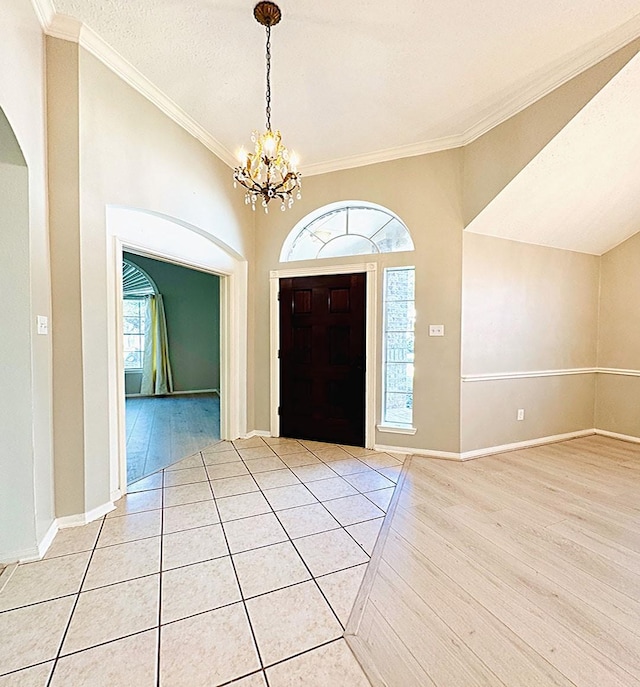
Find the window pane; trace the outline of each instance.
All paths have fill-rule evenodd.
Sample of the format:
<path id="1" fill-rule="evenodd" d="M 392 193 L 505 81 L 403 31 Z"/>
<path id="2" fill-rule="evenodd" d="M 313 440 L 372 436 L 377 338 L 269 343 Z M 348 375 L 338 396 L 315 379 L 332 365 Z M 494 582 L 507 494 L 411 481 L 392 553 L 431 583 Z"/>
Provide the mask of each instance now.
<path id="1" fill-rule="evenodd" d="M 413 387 L 413 363 L 391 363 L 387 362 L 386 388 L 388 392 L 411 392 Z"/>
<path id="2" fill-rule="evenodd" d="M 372 254 L 377 252 L 377 248 L 370 240 L 360 236 L 348 235 L 344 235 L 334 239 L 322 247 L 318 254 L 318 258 L 335 257 L 350 255 Z"/>
<path id="3" fill-rule="evenodd" d="M 123 304 L 123 314 L 126 316 L 139 316 L 140 310 L 140 303 L 139 299 L 124 299 Z"/>
<path id="4" fill-rule="evenodd" d="M 123 321 L 124 333 L 127 334 L 137 334 L 141 333 L 141 318 L 138 316 L 125 316 Z"/>
<path id="5" fill-rule="evenodd" d="M 346 233 L 346 212 L 336 212 L 319 218 L 305 228 L 309 231 L 323 243 L 327 243 L 331 239 Z"/>
<path id="6" fill-rule="evenodd" d="M 414 358 L 414 332 L 395 332 L 386 334 L 385 349 L 386 353 L 385 358 L 386 362 L 413 362 Z"/>
<path id="7" fill-rule="evenodd" d="M 413 300 L 415 288 L 415 270 L 397 269 L 388 269 L 386 275 L 386 290 L 385 297 L 387 301 L 396 300 Z"/>
<path id="8" fill-rule="evenodd" d="M 361 235 L 370 238 L 386 224 L 393 219 L 391 216 L 372 208 L 349 208 L 348 213 L 348 233 Z"/>
<path id="9" fill-rule="evenodd" d="M 316 258 L 319 250 L 324 244 L 316 237 L 305 230 L 296 238 L 288 257 L 289 261 L 312 259 Z"/>
<path id="10" fill-rule="evenodd" d="M 413 331 L 414 315 L 414 306 L 413 301 L 392 301 L 387 303 L 386 310 L 387 321 L 386 326 L 386 331 Z"/>
<path id="11" fill-rule="evenodd" d="M 142 368 L 142 356 L 141 352 L 129 352 L 125 354 L 125 369 L 138 369 Z"/>
<path id="12" fill-rule="evenodd" d="M 385 226 L 376 234 L 372 238 L 378 246 L 379 250 L 384 253 L 389 252 L 409 251 L 414 250 L 414 246 L 408 231 L 403 224 L 394 218 L 390 223 Z"/>
<path id="13" fill-rule="evenodd" d="M 128 352 L 129 351 L 142 351 L 143 347 L 143 337 L 136 335 L 124 335 L 124 350 Z"/>
<path id="14" fill-rule="evenodd" d="M 412 422 L 412 417 L 413 395 L 410 393 L 387 393 L 385 396 L 385 410 L 384 423 L 392 425 L 404 425 L 411 426 Z"/>

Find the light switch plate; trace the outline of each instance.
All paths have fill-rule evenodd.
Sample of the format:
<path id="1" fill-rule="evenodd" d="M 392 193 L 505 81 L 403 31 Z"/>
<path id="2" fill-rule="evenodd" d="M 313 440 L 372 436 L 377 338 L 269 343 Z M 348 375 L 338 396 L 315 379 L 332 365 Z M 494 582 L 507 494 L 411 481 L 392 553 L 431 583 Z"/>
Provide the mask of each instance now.
<path id="1" fill-rule="evenodd" d="M 48 335 L 48 316 L 37 316 L 37 334 L 42 335 Z"/>
<path id="2" fill-rule="evenodd" d="M 444 336 L 444 325 L 438 325 L 430 324 L 429 327 L 429 336 L 440 336 L 440 337 Z"/>

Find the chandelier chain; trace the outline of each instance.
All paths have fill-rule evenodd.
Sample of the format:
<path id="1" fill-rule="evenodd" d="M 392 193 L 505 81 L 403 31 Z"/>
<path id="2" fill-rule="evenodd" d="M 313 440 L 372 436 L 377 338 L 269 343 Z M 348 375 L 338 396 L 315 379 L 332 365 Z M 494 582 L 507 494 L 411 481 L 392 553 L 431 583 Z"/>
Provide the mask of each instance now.
<path id="1" fill-rule="evenodd" d="M 281 12 L 277 5 L 270 0 L 260 0 L 254 8 L 254 17 L 266 30 L 266 132 L 260 135 L 258 131 L 253 131 L 251 139 L 255 145 L 253 153 L 246 153 L 243 148 L 239 153 L 240 165 L 234 169 L 234 186 L 241 185 L 245 190 L 245 203 L 254 209 L 259 201 L 266 212 L 271 201 L 279 202 L 282 212 L 293 205 L 294 197 L 301 200 L 301 175 L 297 169 L 297 156 L 283 145 L 280 130 L 272 131 L 271 124 L 271 28 L 280 22 Z"/>
<path id="2" fill-rule="evenodd" d="M 271 62 L 271 41 L 270 43 L 271 26 L 266 26 L 266 68 L 266 127 L 267 131 L 271 131 L 271 82 L 270 78 Z"/>

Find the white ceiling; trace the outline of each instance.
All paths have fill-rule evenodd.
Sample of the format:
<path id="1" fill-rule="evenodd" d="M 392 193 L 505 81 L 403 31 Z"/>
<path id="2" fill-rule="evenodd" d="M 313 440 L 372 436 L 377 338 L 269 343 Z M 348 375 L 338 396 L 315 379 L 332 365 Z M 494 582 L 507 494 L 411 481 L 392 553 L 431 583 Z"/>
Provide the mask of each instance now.
<path id="1" fill-rule="evenodd" d="M 599 255 L 611 249 L 640 230 L 640 54 L 638 54 L 591 100 L 467 227 L 467 231 Z"/>
<path id="2" fill-rule="evenodd" d="M 298 151 L 307 174 L 458 145 L 493 126 L 640 33 L 640 0 L 498 0 L 437 2 L 433 0 L 280 0 L 284 20 L 273 31 L 273 125 L 283 131 L 285 145 Z M 252 19 L 253 0 L 54 0 L 56 11 L 82 21 L 133 66 L 216 141 L 214 148 L 225 160 L 249 139 L 251 129 L 264 127 L 264 29 Z"/>

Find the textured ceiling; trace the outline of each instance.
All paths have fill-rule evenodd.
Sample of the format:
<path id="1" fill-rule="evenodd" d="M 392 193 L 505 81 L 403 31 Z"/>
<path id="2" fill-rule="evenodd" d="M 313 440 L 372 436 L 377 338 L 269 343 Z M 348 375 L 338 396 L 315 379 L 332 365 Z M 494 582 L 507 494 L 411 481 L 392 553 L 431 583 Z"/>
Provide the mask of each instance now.
<path id="1" fill-rule="evenodd" d="M 284 21 L 273 29 L 273 124 L 283 131 L 285 145 L 298 151 L 308 171 L 351 166 L 359 161 L 390 158 L 455 144 L 455 138 L 481 131 L 543 94 L 546 90 L 620 45 L 621 37 L 629 39 L 640 30 L 640 0 L 535 0 L 436 1 L 414 0 L 280 0 Z M 231 153 L 249 142 L 250 130 L 264 126 L 264 30 L 252 17 L 253 0 L 54 0 L 56 12 L 74 17 L 92 29 Z"/>
<path id="2" fill-rule="evenodd" d="M 600 255 L 627 239 L 640 229 L 640 194 L 637 189 L 640 176 L 640 127 L 637 122 L 640 109 L 640 55 L 636 55 L 505 188 L 467 227 L 468 231 L 510 239 Z"/>

